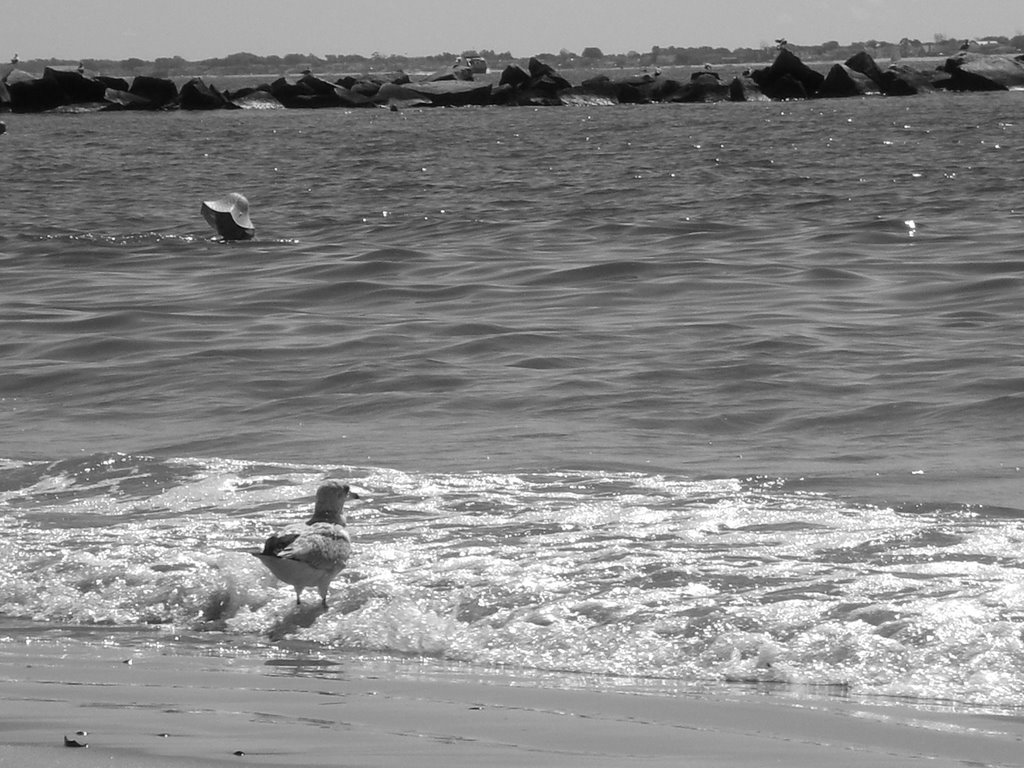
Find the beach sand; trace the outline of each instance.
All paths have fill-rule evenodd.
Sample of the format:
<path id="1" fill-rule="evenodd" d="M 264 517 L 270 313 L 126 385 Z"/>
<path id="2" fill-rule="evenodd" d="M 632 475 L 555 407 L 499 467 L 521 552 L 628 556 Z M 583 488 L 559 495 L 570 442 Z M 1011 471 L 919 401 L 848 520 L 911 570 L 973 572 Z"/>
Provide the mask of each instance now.
<path id="1" fill-rule="evenodd" d="M 266 660 L 223 650 L 185 655 L 171 643 L 140 650 L 67 641 L 8 640 L 0 648 L 0 765 L 20 767 L 283 765 L 287 766 L 589 766 L 786 766 L 790 768 L 994 766 L 1024 765 L 1024 724 L 1019 718 L 791 695 L 724 688 L 718 693 L 640 693 L 623 689 L 577 686 L 570 687 L 465 669 L 416 671 L 416 663 L 345 657 L 326 663 L 304 654 Z M 64 737 L 89 745 L 86 749 L 65 746 Z"/>

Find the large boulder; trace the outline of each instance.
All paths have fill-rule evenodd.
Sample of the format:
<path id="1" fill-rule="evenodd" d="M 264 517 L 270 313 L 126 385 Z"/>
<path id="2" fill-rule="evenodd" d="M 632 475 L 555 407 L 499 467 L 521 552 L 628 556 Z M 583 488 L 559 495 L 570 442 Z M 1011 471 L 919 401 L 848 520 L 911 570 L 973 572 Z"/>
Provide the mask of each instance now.
<path id="1" fill-rule="evenodd" d="M 519 102 L 526 105 L 562 105 L 560 94 L 572 88 L 571 83 L 559 74 L 549 65 L 535 58 L 531 58 L 528 64 L 530 80 L 522 90 Z"/>
<path id="2" fill-rule="evenodd" d="M 335 92 L 336 83 L 330 82 L 309 73 L 305 73 L 298 79 L 298 84 L 304 87 L 313 94 L 323 96 L 333 96 Z"/>
<path id="3" fill-rule="evenodd" d="M 806 98 L 817 93 L 824 83 L 825 76 L 804 64 L 797 56 L 786 48 L 782 48 L 771 66 L 753 71 L 750 76 L 758 85 L 764 93 L 774 99 Z M 802 92 L 802 96 L 796 95 Z"/>
<path id="4" fill-rule="evenodd" d="M 897 96 L 914 95 L 918 93 L 933 91 L 935 79 L 904 64 L 892 64 L 888 69 L 883 71 L 866 51 L 862 51 L 847 60 L 845 64 L 847 68 L 868 78 L 886 95 Z"/>
<path id="5" fill-rule="evenodd" d="M 531 57 L 528 62 L 527 69 L 531 78 L 538 78 L 547 75 L 557 75 L 556 70 L 550 65 L 536 57 Z"/>
<path id="6" fill-rule="evenodd" d="M 757 101 L 768 101 L 769 97 L 765 95 L 757 84 L 747 73 L 743 75 L 735 77 L 729 84 L 729 100 L 734 102 Z"/>
<path id="7" fill-rule="evenodd" d="M 367 96 L 356 91 L 338 84 L 335 89 L 335 92 L 341 102 L 342 107 L 349 108 L 371 107 L 376 106 L 375 99 L 371 96 Z M 374 96 L 379 92 L 379 85 Z"/>
<path id="8" fill-rule="evenodd" d="M 121 90 L 127 92 L 131 86 L 124 78 L 101 75 L 97 75 L 94 79 L 103 85 L 105 89 L 110 89 Z"/>
<path id="9" fill-rule="evenodd" d="M 34 77 L 36 76 L 12 66 L 2 78 L 3 82 L 9 85 L 19 82 L 30 82 L 38 78 Z"/>
<path id="10" fill-rule="evenodd" d="M 764 93 L 773 100 L 782 101 L 801 100 L 809 98 L 812 94 L 808 92 L 804 82 L 791 75 L 787 74 L 774 80 L 767 86 L 761 87 Z"/>
<path id="11" fill-rule="evenodd" d="M 463 63 L 458 63 L 452 67 L 439 70 L 423 78 L 423 82 L 454 81 L 470 81 L 474 80 L 472 68 L 467 64 Z"/>
<path id="12" fill-rule="evenodd" d="M 43 77 L 29 80 L 18 79 L 12 83 L 9 78 L 7 86 L 10 100 L 10 109 L 15 112 L 39 112 L 55 109 L 70 103 L 69 97 L 56 79 Z"/>
<path id="13" fill-rule="evenodd" d="M 312 76 L 306 75 L 296 81 L 283 77 L 279 78 L 271 83 L 269 87 L 271 95 L 285 107 L 290 109 L 303 108 L 326 108 L 343 106 L 342 101 L 335 89 L 335 86 Z M 326 89 L 320 84 L 326 84 Z"/>
<path id="14" fill-rule="evenodd" d="M 675 92 L 661 99 L 677 103 L 707 103 L 730 100 L 730 85 L 722 83 L 718 74 L 710 71 L 699 71 L 692 74 L 689 82 L 682 84 Z"/>
<path id="15" fill-rule="evenodd" d="M 605 74 L 600 74 L 584 80 L 576 91 L 581 96 L 592 96 L 601 99 L 606 99 L 610 101 L 618 101 L 617 85 Z"/>
<path id="16" fill-rule="evenodd" d="M 91 105 L 96 108 L 100 108 L 106 103 L 105 98 L 108 86 L 104 80 L 86 76 L 81 71 L 60 69 L 53 67 L 46 67 L 42 78 L 33 78 L 17 70 L 12 71 L 8 78 L 8 97 L 12 111 L 33 112 L 64 108 L 74 105 Z M 128 84 L 123 81 L 116 82 L 127 90 Z"/>
<path id="17" fill-rule="evenodd" d="M 531 80 L 529 88 L 536 89 L 540 83 L 549 84 L 555 91 L 570 88 L 571 84 L 564 78 L 556 72 L 552 66 L 541 61 L 534 56 L 528 63 L 528 69 Z"/>
<path id="18" fill-rule="evenodd" d="M 847 68 L 868 78 L 880 88 L 882 88 L 884 80 L 883 73 L 871 55 L 865 51 L 861 51 L 846 60 L 845 65 Z"/>
<path id="19" fill-rule="evenodd" d="M 412 90 L 405 84 L 386 83 L 380 86 L 373 100 L 377 104 L 388 106 L 394 110 L 417 107 L 426 107 L 433 106 L 431 99 Z"/>
<path id="20" fill-rule="evenodd" d="M 572 90 L 572 85 L 549 65 L 536 58 L 531 58 L 526 71 L 516 65 L 509 65 L 503 72 L 499 81 L 499 86 L 492 94 L 492 103 L 527 105 L 562 105 L 561 94 Z"/>
<path id="21" fill-rule="evenodd" d="M 588 93 L 621 103 L 636 104 L 647 104 L 653 100 L 653 89 L 654 79 L 651 75 L 637 74 L 612 81 L 604 75 L 589 79 L 583 83 L 579 89 L 571 89 L 582 93 Z M 553 92 L 549 91 L 546 95 L 558 94 L 569 89 L 565 87 L 558 87 Z"/>
<path id="22" fill-rule="evenodd" d="M 268 110 L 275 109 L 282 109 L 283 105 L 271 94 L 269 84 L 264 84 L 257 87 L 248 87 L 233 91 L 224 92 L 224 96 L 227 101 L 236 107 L 243 109 Z"/>
<path id="23" fill-rule="evenodd" d="M 226 99 L 220 91 L 213 86 L 206 83 L 200 78 L 194 78 L 182 85 L 179 94 L 180 108 L 187 110 L 210 110 L 221 109 L 235 106 Z"/>
<path id="24" fill-rule="evenodd" d="M 491 98 L 492 105 L 509 106 L 518 104 L 518 91 L 510 85 L 506 84 L 499 84 L 492 87 Z"/>
<path id="25" fill-rule="evenodd" d="M 449 69 L 443 69 L 426 76 L 422 78 L 421 82 L 430 82 L 453 81 L 458 79 L 453 71 Z"/>
<path id="26" fill-rule="evenodd" d="M 271 82 L 269 86 L 270 93 L 286 108 L 293 108 L 299 105 L 297 101 L 300 97 L 308 97 L 314 95 L 309 89 L 298 83 L 291 81 L 283 76 Z"/>
<path id="27" fill-rule="evenodd" d="M 107 104 L 107 110 L 113 111 L 126 110 L 146 110 L 152 108 L 151 103 L 148 99 L 131 93 L 127 90 L 123 90 L 112 88 L 107 88 L 104 94 L 104 100 Z"/>
<path id="28" fill-rule="evenodd" d="M 382 82 L 375 79 L 365 79 L 357 82 L 348 88 L 352 93 L 362 97 L 371 99 L 375 97 L 383 86 L 392 84 L 397 85 L 402 85 L 402 83 L 398 83 Z"/>
<path id="29" fill-rule="evenodd" d="M 444 80 L 401 84 L 390 83 L 382 85 L 375 99 L 377 103 L 399 107 L 422 106 L 454 107 L 469 106 L 485 106 L 491 104 L 492 85 L 488 83 L 483 84 L 456 80 Z"/>
<path id="30" fill-rule="evenodd" d="M 488 83 L 483 84 L 459 80 L 442 81 L 411 83 L 400 86 L 419 96 L 429 100 L 432 105 L 447 107 L 476 106 L 485 106 L 491 104 L 491 96 L 492 86 Z"/>
<path id="31" fill-rule="evenodd" d="M 648 104 L 652 102 L 651 89 L 644 84 L 631 79 L 616 83 L 617 102 L 625 104 Z"/>
<path id="32" fill-rule="evenodd" d="M 360 85 L 371 85 L 373 94 L 381 86 L 387 83 L 401 85 L 411 82 L 410 76 L 402 70 L 396 70 L 395 72 L 384 74 L 367 74 L 357 77 L 350 75 L 344 75 L 334 83 L 347 89 L 355 89 Z"/>
<path id="33" fill-rule="evenodd" d="M 965 91 L 990 91 L 1024 87 L 1024 57 L 1020 56 L 978 54 L 964 51 L 947 60 L 941 68 L 950 75 L 950 79 L 941 85 L 947 89 Z"/>
<path id="34" fill-rule="evenodd" d="M 43 74 L 44 79 L 50 79 L 57 83 L 67 96 L 67 103 L 75 104 L 103 102 L 106 85 L 92 78 L 87 77 L 82 73 L 76 70 L 72 71 L 46 67 Z"/>
<path id="35" fill-rule="evenodd" d="M 940 80 L 949 79 L 937 70 L 933 70 L 931 74 L 917 70 L 907 65 L 896 63 L 883 72 L 882 90 L 886 95 L 897 96 L 903 96 L 934 92 Z"/>
<path id="36" fill-rule="evenodd" d="M 866 75 L 852 69 L 847 65 L 836 63 L 830 69 L 817 95 L 824 98 L 834 98 L 881 94 L 881 87 Z"/>
<path id="37" fill-rule="evenodd" d="M 509 86 L 516 89 L 525 87 L 529 82 L 531 77 L 529 73 L 517 64 L 509 64 L 503 71 L 499 80 L 499 86 Z"/>
<path id="38" fill-rule="evenodd" d="M 652 100 L 658 102 L 671 101 L 674 96 L 685 89 L 686 83 L 680 81 L 674 78 L 665 76 L 659 73 L 654 79 L 651 85 L 650 91 Z"/>
<path id="39" fill-rule="evenodd" d="M 133 80 L 128 92 L 132 95 L 145 100 L 147 109 L 161 109 L 169 107 L 175 104 L 178 98 L 178 90 L 174 82 L 168 79 L 149 76 L 136 76 Z"/>
<path id="40" fill-rule="evenodd" d="M 692 76 L 690 82 L 684 83 L 661 74 L 640 73 L 615 80 L 601 74 L 583 81 L 579 87 L 571 89 L 573 94 L 584 97 L 590 96 L 612 102 L 642 104 L 659 102 L 719 100 L 717 96 L 711 96 L 708 89 L 716 91 L 723 98 L 727 97 L 728 88 L 720 83 L 716 74 L 700 72 Z"/>

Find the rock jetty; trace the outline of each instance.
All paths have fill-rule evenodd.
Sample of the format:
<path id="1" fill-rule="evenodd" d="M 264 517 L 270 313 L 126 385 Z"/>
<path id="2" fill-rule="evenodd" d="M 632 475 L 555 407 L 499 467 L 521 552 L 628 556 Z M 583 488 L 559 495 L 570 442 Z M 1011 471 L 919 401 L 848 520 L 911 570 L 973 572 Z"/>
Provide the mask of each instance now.
<path id="1" fill-rule="evenodd" d="M 472 66 L 461 64 L 415 81 L 403 72 L 382 76 L 343 77 L 332 82 L 308 72 L 233 91 L 222 90 L 195 77 L 179 86 L 173 80 L 139 75 L 130 81 L 48 66 L 40 78 L 14 68 L 0 79 L 0 111 L 26 112 L 65 111 L 361 108 L 378 107 L 551 106 L 578 104 L 629 104 L 836 98 L 872 95 L 905 96 L 938 90 L 961 91 L 998 91 L 1024 87 L 1024 56 L 988 55 L 963 51 L 933 69 L 918 69 L 897 62 L 884 70 L 864 51 L 823 71 L 810 66 L 783 46 L 770 66 L 751 70 L 726 81 L 708 66 L 695 71 L 684 81 L 656 71 L 615 78 L 602 74 L 576 85 L 535 57 L 524 67 L 513 64 L 503 69 L 497 82 L 477 80 Z"/>

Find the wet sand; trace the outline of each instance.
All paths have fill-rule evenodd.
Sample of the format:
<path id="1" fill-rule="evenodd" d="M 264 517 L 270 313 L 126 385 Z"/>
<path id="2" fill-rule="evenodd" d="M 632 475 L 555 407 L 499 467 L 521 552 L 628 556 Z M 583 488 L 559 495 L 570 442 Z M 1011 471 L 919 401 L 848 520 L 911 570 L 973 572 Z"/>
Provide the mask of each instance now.
<path id="1" fill-rule="evenodd" d="M 316 660 L 232 658 L 224 655 L 181 655 L 170 645 L 140 651 L 70 642 L 6 641 L 0 651 L 0 766 L 206 766 L 229 765 L 331 766 L 588 766 L 786 766 L 790 768 L 909 766 L 1020 765 L 1024 759 L 1024 723 L 1020 718 L 926 710 L 891 704 L 870 704 L 749 692 L 663 695 L 615 690 L 560 689 L 535 682 L 468 671 L 394 674 L 387 664 L 349 657 L 319 668 Z M 64 737 L 89 745 L 86 749 L 65 746 Z"/>

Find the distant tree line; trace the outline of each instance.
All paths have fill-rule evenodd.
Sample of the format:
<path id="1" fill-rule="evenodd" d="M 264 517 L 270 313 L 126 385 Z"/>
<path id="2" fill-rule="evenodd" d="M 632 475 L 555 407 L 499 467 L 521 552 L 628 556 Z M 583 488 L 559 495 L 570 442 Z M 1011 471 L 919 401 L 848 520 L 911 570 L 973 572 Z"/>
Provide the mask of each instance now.
<path id="1" fill-rule="evenodd" d="M 630 51 L 624 54 L 605 54 L 597 47 L 585 47 L 578 55 L 564 48 L 557 54 L 540 54 L 538 58 L 565 68 L 576 66 L 592 67 L 613 66 L 693 66 L 767 62 L 775 58 L 779 43 L 775 41 L 757 48 L 689 47 L 665 47 L 655 46 L 648 52 Z M 888 57 L 915 58 L 952 56 L 966 43 L 971 51 L 990 53 L 1019 53 L 1024 51 L 1024 34 L 1013 37 L 995 36 L 966 40 L 936 34 L 933 41 L 925 42 L 915 39 L 904 38 L 898 42 L 871 40 L 856 42 L 844 46 L 834 40 L 816 45 L 800 45 L 786 42 L 786 47 L 806 61 L 843 61 L 862 51 L 866 51 L 876 58 Z"/>
<path id="2" fill-rule="evenodd" d="M 274 55 L 263 56 L 245 52 L 234 53 L 224 57 L 190 61 L 179 56 L 158 58 L 152 61 L 135 58 L 120 60 L 98 59 L 84 59 L 79 62 L 65 59 L 38 59 L 20 62 L 19 67 L 26 70 L 41 69 L 47 66 L 65 66 L 81 64 L 86 70 L 110 75 L 128 77 L 143 75 L 164 77 L 254 75 L 277 76 L 309 69 L 315 72 L 359 73 L 404 70 L 432 70 L 452 65 L 459 56 L 481 56 L 494 66 L 494 62 L 510 62 L 515 60 L 511 52 L 467 51 L 460 54 L 445 52 L 429 56 L 413 57 L 375 52 L 369 56 L 353 54 L 331 54 L 320 56 L 310 53 L 290 53 L 282 56 Z"/>
<path id="3" fill-rule="evenodd" d="M 50 66 L 81 65 L 90 71 L 119 76 L 151 75 L 161 77 L 256 75 L 276 76 L 308 70 L 320 73 L 355 73 L 405 71 L 431 71 L 449 66 L 459 57 L 482 57 L 493 70 L 524 61 L 509 53 L 484 49 L 417 57 L 375 52 L 370 55 L 294 53 L 262 56 L 246 52 L 234 53 L 224 57 L 190 61 L 179 56 L 158 58 L 152 61 L 135 58 L 121 60 L 85 59 L 80 62 L 63 59 L 37 59 L 20 62 L 18 67 L 31 71 Z M 754 64 L 771 61 L 777 53 L 777 42 L 755 48 L 653 46 L 649 51 L 606 54 L 598 47 L 585 47 L 579 54 L 563 48 L 557 53 L 538 53 L 535 58 L 561 69 L 588 68 L 631 68 L 646 67 Z M 865 50 L 878 59 L 951 56 L 967 42 L 970 50 L 988 53 L 1019 53 L 1024 50 L 1024 34 L 1012 37 L 996 36 L 967 40 L 936 34 L 934 40 L 926 42 L 905 38 L 897 42 L 870 40 L 841 45 L 836 40 L 810 46 L 786 43 L 788 48 L 806 61 L 841 61 Z"/>

